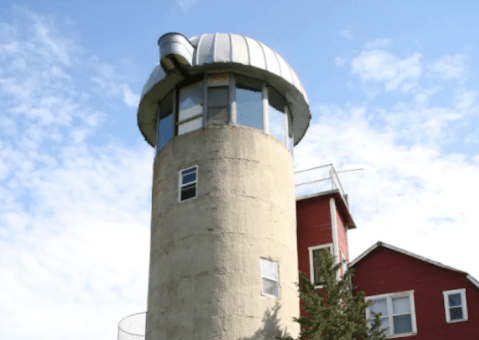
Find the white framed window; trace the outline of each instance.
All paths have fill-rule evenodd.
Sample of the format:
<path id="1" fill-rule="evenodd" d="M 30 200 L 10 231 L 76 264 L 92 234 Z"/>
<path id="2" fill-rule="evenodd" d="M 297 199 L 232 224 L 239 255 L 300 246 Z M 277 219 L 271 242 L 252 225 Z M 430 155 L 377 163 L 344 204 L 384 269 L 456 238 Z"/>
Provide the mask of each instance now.
<path id="1" fill-rule="evenodd" d="M 464 287 L 463 289 L 459 289 L 446 291 L 443 291 L 445 309 L 446 319 L 447 323 L 452 323 L 466 321 L 468 320 L 467 306 L 466 301 L 466 291 Z"/>
<path id="2" fill-rule="evenodd" d="M 279 298 L 279 286 L 278 263 L 264 259 L 260 259 L 261 286 L 262 291 L 262 295 L 272 297 Z"/>
<path id="3" fill-rule="evenodd" d="M 413 335 L 417 333 L 415 312 L 414 299 L 414 290 L 409 291 L 387 294 L 365 297 L 365 301 L 372 301 L 373 303 L 366 311 L 366 318 L 371 322 L 374 318 L 372 312 L 381 313 L 381 320 L 382 328 L 387 329 L 386 333 L 386 338 L 393 338 Z"/>
<path id="4" fill-rule="evenodd" d="M 184 170 L 180 170 L 179 181 L 179 202 L 183 201 L 197 197 L 197 184 L 198 166 L 194 166 Z"/>
<path id="5" fill-rule="evenodd" d="M 330 244 L 321 245 L 310 247 L 308 248 L 309 252 L 310 266 L 310 280 L 314 286 L 316 288 L 320 288 L 324 284 L 324 280 L 320 277 L 316 267 L 316 259 L 320 252 L 325 251 L 329 251 L 332 256 L 333 254 L 333 245 L 332 243 Z"/>
<path id="6" fill-rule="evenodd" d="M 180 135 L 203 127 L 203 80 L 184 87 L 179 90 L 178 124 L 178 135 Z"/>

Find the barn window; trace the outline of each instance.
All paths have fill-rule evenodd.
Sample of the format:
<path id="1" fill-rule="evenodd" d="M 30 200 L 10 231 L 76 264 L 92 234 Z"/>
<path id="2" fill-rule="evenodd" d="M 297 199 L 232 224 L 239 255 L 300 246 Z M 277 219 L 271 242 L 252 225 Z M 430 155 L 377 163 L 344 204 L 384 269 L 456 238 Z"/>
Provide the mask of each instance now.
<path id="1" fill-rule="evenodd" d="M 179 202 L 189 199 L 197 197 L 197 181 L 198 165 L 190 168 L 180 171 L 180 186 L 179 195 L 180 193 Z"/>
<path id="2" fill-rule="evenodd" d="M 468 317 L 467 310 L 465 289 L 456 289 L 458 290 L 443 291 L 444 300 L 446 317 L 446 321 L 449 323 L 461 322 L 462 321 L 467 321 Z"/>
<path id="3" fill-rule="evenodd" d="M 279 297 L 279 286 L 278 263 L 264 259 L 260 259 L 261 284 L 262 290 L 262 294 L 266 296 L 275 297 Z"/>
<path id="4" fill-rule="evenodd" d="M 381 314 L 380 316 L 382 328 L 386 330 L 386 338 L 393 337 L 397 335 L 405 336 L 417 333 L 414 302 L 414 291 L 407 291 L 405 292 L 379 295 L 367 297 L 364 299 L 367 301 L 372 301 L 373 304 L 366 310 L 366 317 L 371 322 L 374 318 L 373 313 Z"/>
<path id="5" fill-rule="evenodd" d="M 323 278 L 319 275 L 317 263 L 318 263 L 319 254 L 324 251 L 329 252 L 332 256 L 333 252 L 333 244 L 325 244 L 327 245 L 322 245 L 311 247 L 309 248 L 310 268 L 310 275 L 311 281 L 316 288 L 320 288 L 325 283 Z"/>

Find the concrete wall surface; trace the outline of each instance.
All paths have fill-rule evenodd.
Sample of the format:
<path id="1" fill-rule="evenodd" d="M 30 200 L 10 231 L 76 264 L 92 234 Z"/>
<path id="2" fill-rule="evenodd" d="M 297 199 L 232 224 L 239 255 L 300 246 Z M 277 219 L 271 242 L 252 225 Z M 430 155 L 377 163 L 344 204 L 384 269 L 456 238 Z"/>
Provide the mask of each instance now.
<path id="1" fill-rule="evenodd" d="M 169 340 L 184 339 L 259 340 L 286 333 L 294 337 L 299 334 L 299 325 L 292 319 L 299 316 L 299 299 L 296 284 L 298 277 L 294 173 L 293 159 L 287 148 L 272 136 L 248 127 L 223 125 L 200 129 L 174 138 L 156 156 L 154 166 L 152 210 L 150 267 L 146 340 Z M 279 298 L 263 296 L 261 290 L 260 257 L 277 262 L 279 267 Z M 198 169 L 197 197 L 179 203 L 179 171 L 197 165 Z"/>

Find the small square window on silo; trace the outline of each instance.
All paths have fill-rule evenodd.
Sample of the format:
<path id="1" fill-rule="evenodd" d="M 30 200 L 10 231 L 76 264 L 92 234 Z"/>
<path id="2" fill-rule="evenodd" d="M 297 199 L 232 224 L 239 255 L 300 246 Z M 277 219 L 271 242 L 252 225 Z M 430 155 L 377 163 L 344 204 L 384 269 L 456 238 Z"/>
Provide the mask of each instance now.
<path id="1" fill-rule="evenodd" d="M 197 179 L 198 167 L 197 166 L 180 171 L 180 199 L 179 197 L 180 202 L 188 199 L 196 197 L 197 187 Z"/>
<path id="2" fill-rule="evenodd" d="M 264 259 L 260 259 L 261 284 L 262 290 L 262 295 L 273 297 L 279 297 L 279 291 L 278 268 L 278 263 Z"/>

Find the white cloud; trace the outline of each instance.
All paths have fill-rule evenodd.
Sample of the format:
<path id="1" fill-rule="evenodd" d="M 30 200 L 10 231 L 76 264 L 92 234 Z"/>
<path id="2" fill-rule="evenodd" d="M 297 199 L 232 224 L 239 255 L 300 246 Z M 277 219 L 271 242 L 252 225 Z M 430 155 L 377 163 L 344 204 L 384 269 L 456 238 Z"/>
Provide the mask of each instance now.
<path id="1" fill-rule="evenodd" d="M 349 28 L 347 28 L 343 30 L 340 33 L 341 37 L 343 37 L 345 39 L 349 40 L 353 39 L 353 37 L 352 30 Z"/>
<path id="2" fill-rule="evenodd" d="M 440 76 L 445 79 L 449 79 L 458 78 L 462 77 L 466 69 L 465 61 L 463 55 L 458 54 L 453 56 L 449 55 L 445 55 L 440 58 L 429 67 L 434 72 L 436 72 Z"/>
<path id="3" fill-rule="evenodd" d="M 107 95 L 107 96 L 121 98 L 124 103 L 125 104 L 130 107 L 137 107 L 139 102 L 140 96 L 139 94 L 133 92 L 131 88 L 126 81 L 123 76 L 116 71 L 115 67 L 109 64 L 99 62 L 97 57 L 91 57 L 89 62 L 97 71 L 95 75 L 91 77 L 91 80 L 98 85 L 98 90 Z"/>
<path id="4" fill-rule="evenodd" d="M 147 290 L 148 248 L 150 203 L 151 151 L 147 145 L 127 149 L 115 144 L 101 144 L 85 143 L 89 136 L 102 137 L 106 114 L 92 107 L 90 99 L 98 94 L 88 81 L 91 74 L 104 76 L 105 92 L 113 91 L 112 99 L 130 106 L 137 104 L 138 97 L 113 67 L 99 61 L 102 73 L 80 54 L 81 48 L 49 19 L 23 9 L 17 9 L 11 23 L 0 22 L 5 39 L 0 40 L 0 205 L 0 278 L 2 285 L 0 293 L 0 333 L 4 337 L 25 340 L 43 338 L 55 339 L 114 338 L 116 334 L 115 324 L 125 315 L 146 309 L 146 295 L 136 293 Z M 122 80 L 118 91 L 107 83 Z M 109 122 L 115 123 L 115 116 L 110 116 Z M 99 318 L 95 312 L 100 310 L 103 317 Z"/>
<path id="5" fill-rule="evenodd" d="M 436 138 L 423 143 L 421 138 L 404 142 L 402 136 L 404 125 L 392 125 L 374 124 L 370 117 L 375 114 L 366 107 L 344 109 L 333 105 L 322 105 L 313 109 L 313 116 L 322 117 L 316 122 L 312 123 L 302 142 L 295 149 L 296 169 L 301 170 L 332 162 L 336 169 L 349 169 L 364 168 L 364 171 L 339 174 L 343 187 L 349 195 L 353 217 L 358 227 L 349 237 L 351 250 L 354 257 L 379 240 L 422 255 L 469 272 L 479 278 L 479 273 L 473 260 L 464 260 L 464 254 L 443 251 L 452 243 L 461 243 L 464 249 L 474 249 L 478 234 L 475 213 L 475 204 L 464 191 L 473 192 L 479 190 L 479 169 L 476 155 L 475 162 L 469 162 L 463 154 L 444 154 Z M 460 119 L 452 108 L 442 107 L 423 113 L 424 117 L 418 122 L 419 126 L 426 126 L 430 129 L 448 129 L 451 120 Z M 462 235 L 470 235 L 466 241 Z M 383 116 L 388 116 L 390 112 L 386 111 Z M 406 113 L 406 119 L 412 117 Z"/>
<path id="6" fill-rule="evenodd" d="M 364 48 L 365 49 L 387 49 L 391 44 L 391 40 L 389 39 L 375 39 L 365 43 Z"/>
<path id="7" fill-rule="evenodd" d="M 186 12 L 198 2 L 198 0 L 176 0 L 177 3 L 184 12 Z"/>
<path id="8" fill-rule="evenodd" d="M 410 57 L 404 59 L 400 59 L 385 51 L 381 50 L 367 50 L 361 52 L 358 56 L 353 59 L 351 63 L 351 70 L 352 74 L 358 75 L 363 82 L 370 82 L 383 84 L 386 91 L 400 90 L 408 92 L 417 85 L 417 81 L 421 74 L 421 67 L 420 62 L 421 54 L 415 53 Z"/>

